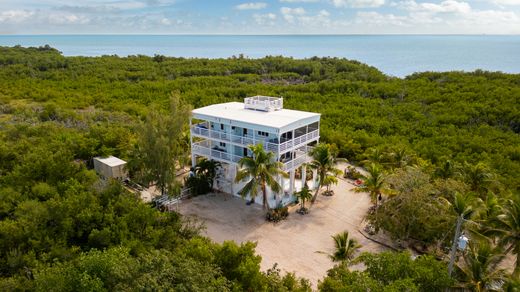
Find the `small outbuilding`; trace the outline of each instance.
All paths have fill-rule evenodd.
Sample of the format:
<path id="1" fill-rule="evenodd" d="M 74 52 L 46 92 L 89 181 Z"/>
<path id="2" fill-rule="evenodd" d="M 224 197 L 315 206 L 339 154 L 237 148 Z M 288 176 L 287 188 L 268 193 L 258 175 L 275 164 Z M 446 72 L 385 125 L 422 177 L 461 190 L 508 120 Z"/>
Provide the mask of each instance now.
<path id="1" fill-rule="evenodd" d="M 125 168 L 127 162 L 125 161 L 113 156 L 107 157 L 96 157 L 93 159 L 95 171 L 101 176 L 106 179 L 109 178 L 119 179 L 123 180 L 127 178 L 127 172 Z"/>

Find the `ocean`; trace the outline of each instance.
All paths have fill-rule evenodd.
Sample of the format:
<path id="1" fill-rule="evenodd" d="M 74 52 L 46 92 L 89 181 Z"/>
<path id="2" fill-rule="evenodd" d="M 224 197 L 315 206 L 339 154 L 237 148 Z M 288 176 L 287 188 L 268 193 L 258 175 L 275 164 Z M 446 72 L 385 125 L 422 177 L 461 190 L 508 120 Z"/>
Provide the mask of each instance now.
<path id="1" fill-rule="evenodd" d="M 179 57 L 226 58 L 242 54 L 247 57 L 257 58 L 269 55 L 282 55 L 296 58 L 321 57 L 327 56 L 345 58 L 362 62 L 375 67 L 388 75 L 402 77 L 416 72 L 429 71 L 472 71 L 477 69 L 515 73 L 520 73 L 520 35 L 335 35 L 0 35 L 0 46 L 42 46 L 46 44 L 58 49 L 66 56 L 135 55 L 139 54 L 152 56 L 156 54 Z"/>

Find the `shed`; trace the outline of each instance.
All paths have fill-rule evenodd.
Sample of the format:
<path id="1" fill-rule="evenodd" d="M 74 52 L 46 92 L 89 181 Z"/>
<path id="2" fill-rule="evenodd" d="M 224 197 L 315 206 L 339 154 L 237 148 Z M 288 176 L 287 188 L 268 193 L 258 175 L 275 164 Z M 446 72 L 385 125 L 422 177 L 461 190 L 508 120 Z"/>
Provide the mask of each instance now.
<path id="1" fill-rule="evenodd" d="M 127 178 L 127 173 L 125 167 L 126 163 L 125 161 L 113 156 L 107 157 L 96 157 L 93 159 L 95 171 L 104 178 L 125 179 Z"/>

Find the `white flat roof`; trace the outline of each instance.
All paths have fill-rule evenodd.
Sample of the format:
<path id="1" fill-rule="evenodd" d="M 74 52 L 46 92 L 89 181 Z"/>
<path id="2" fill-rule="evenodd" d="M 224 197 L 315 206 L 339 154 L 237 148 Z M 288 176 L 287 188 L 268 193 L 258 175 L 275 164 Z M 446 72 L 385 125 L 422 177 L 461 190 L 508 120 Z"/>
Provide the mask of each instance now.
<path id="1" fill-rule="evenodd" d="M 192 112 L 195 116 L 199 115 L 208 116 L 259 125 L 277 128 L 282 128 L 303 119 L 321 116 L 317 113 L 294 110 L 284 109 L 267 112 L 263 111 L 258 111 L 244 108 L 244 103 L 236 102 L 230 102 L 228 103 L 224 103 L 211 105 L 193 110 Z"/>
<path id="2" fill-rule="evenodd" d="M 125 164 L 127 163 L 125 161 L 113 156 L 110 156 L 105 158 L 99 157 L 95 157 L 95 159 L 108 166 L 113 167 Z"/>

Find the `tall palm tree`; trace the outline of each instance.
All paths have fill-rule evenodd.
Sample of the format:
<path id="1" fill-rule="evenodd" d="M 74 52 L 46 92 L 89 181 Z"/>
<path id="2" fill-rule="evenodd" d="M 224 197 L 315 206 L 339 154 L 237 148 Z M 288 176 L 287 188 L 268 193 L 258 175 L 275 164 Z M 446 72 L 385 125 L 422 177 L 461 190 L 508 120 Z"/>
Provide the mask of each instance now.
<path id="1" fill-rule="evenodd" d="M 273 192 L 278 193 L 283 189 L 277 181 L 277 176 L 282 176 L 287 178 L 288 174 L 282 170 L 283 164 L 276 161 L 274 153 L 265 151 L 262 144 L 258 144 L 256 145 L 250 145 L 249 148 L 253 153 L 253 157 L 244 157 L 239 160 L 239 165 L 241 169 L 237 174 L 235 178 L 235 182 L 239 182 L 248 179 L 250 179 L 243 188 L 238 192 L 242 197 L 246 197 L 249 194 L 253 202 L 258 194 L 259 189 L 261 190 L 263 198 L 263 209 L 270 209 L 267 198 L 267 187 L 269 187 Z"/>
<path id="2" fill-rule="evenodd" d="M 353 258 L 354 260 L 354 255 L 358 250 L 361 246 L 357 242 L 356 240 L 349 237 L 348 231 L 345 231 L 332 236 L 335 246 L 335 250 L 332 254 L 328 254 L 329 258 L 334 262 L 338 262 L 349 263 Z M 327 254 L 323 252 L 319 252 L 319 253 Z"/>
<path id="3" fill-rule="evenodd" d="M 457 267 L 459 280 L 464 288 L 479 292 L 482 291 L 501 291 L 503 283 L 506 278 L 506 272 L 502 269 L 498 269 L 497 267 L 504 258 L 504 254 L 500 247 L 494 247 L 486 240 L 482 241 L 476 242 L 470 242 L 468 246 L 468 251 L 464 254 L 462 263 L 458 264 Z"/>
<path id="4" fill-rule="evenodd" d="M 368 175 L 363 176 L 364 180 L 363 184 L 355 188 L 354 191 L 359 192 L 368 192 L 370 195 L 371 201 L 377 206 L 378 201 L 381 197 L 384 192 L 388 192 L 388 189 L 386 187 L 386 176 L 384 173 L 382 168 L 378 165 L 372 162 L 367 169 Z"/>
<path id="5" fill-rule="evenodd" d="M 498 235 L 500 245 L 506 248 L 506 253 L 511 252 L 516 256 L 516 260 L 513 277 L 520 278 L 520 198 L 516 197 L 507 201 L 503 208 L 502 214 L 498 215 L 496 221 L 496 225 L 497 227 L 491 230 L 493 235 Z"/>
<path id="6" fill-rule="evenodd" d="M 314 203 L 320 190 L 324 185 L 325 179 L 328 175 L 332 175 L 341 173 L 341 171 L 335 167 L 335 163 L 340 160 L 345 160 L 343 159 L 337 159 L 335 150 L 331 145 L 327 144 L 319 144 L 310 151 L 310 154 L 313 159 L 309 164 L 310 168 L 317 170 L 318 182 L 318 186 L 314 195 L 310 202 Z"/>
<path id="7" fill-rule="evenodd" d="M 475 203 L 476 201 L 474 197 L 471 193 L 463 194 L 456 192 L 454 195 L 453 202 L 451 203 L 452 209 L 456 214 L 457 216 L 456 226 L 454 238 L 452 243 L 452 247 L 450 253 L 450 261 L 448 269 L 450 276 L 453 270 L 453 266 L 455 259 L 455 254 L 458 240 L 460 236 L 463 222 L 468 219 L 474 214 L 475 210 Z"/>

